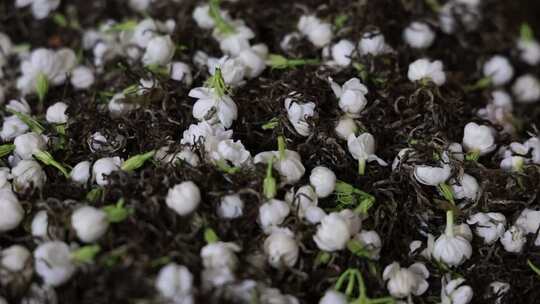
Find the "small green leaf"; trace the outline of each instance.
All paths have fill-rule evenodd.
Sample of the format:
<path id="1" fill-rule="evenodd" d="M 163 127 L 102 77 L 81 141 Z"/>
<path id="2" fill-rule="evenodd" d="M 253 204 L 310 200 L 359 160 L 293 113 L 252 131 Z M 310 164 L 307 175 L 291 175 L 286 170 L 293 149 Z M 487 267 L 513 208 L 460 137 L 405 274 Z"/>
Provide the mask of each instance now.
<path id="1" fill-rule="evenodd" d="M 138 24 L 136 20 L 126 20 L 126 21 L 116 24 L 112 25 L 106 32 L 112 32 L 129 31 L 134 30 L 134 29 L 137 25 Z"/>
<path id="2" fill-rule="evenodd" d="M 441 8 L 441 6 L 438 0 L 425 0 L 426 4 L 429 6 L 432 11 L 436 13 L 440 12 Z"/>
<path id="3" fill-rule="evenodd" d="M 353 254 L 360 257 L 370 258 L 371 254 L 365 249 L 361 243 L 357 240 L 352 239 L 347 242 L 347 249 Z"/>
<path id="4" fill-rule="evenodd" d="M 129 215 L 133 213 L 133 209 L 124 207 L 124 199 L 122 198 L 114 205 L 108 205 L 104 207 L 103 206 L 103 211 L 107 214 L 107 218 L 110 223 L 118 223 L 124 221 Z"/>
<path id="5" fill-rule="evenodd" d="M 153 149 L 152 151 L 151 151 L 133 156 L 128 159 L 122 164 L 121 169 L 128 172 L 136 170 L 143 166 L 145 162 L 154 156 L 155 152 Z"/>
<path id="6" fill-rule="evenodd" d="M 215 243 L 219 241 L 219 238 L 216 233 L 212 228 L 206 228 L 204 232 L 204 238 L 207 244 Z"/>
<path id="7" fill-rule="evenodd" d="M 39 122 L 28 115 L 20 112 L 18 112 L 9 108 L 5 108 L 7 109 L 5 110 L 11 113 L 17 117 L 24 123 L 34 132 L 38 134 L 42 134 L 45 129 Z"/>
<path id="8" fill-rule="evenodd" d="M 35 88 L 40 102 L 43 102 L 46 95 L 49 89 L 49 81 L 46 75 L 40 72 L 37 76 L 36 81 Z"/>
<path id="9" fill-rule="evenodd" d="M 522 23 L 520 29 L 520 37 L 522 40 L 530 42 L 530 41 L 534 41 L 534 33 L 532 29 L 529 25 L 528 23 Z"/>
<path id="10" fill-rule="evenodd" d="M 15 145 L 13 144 L 3 144 L 5 145 L 0 145 L 0 158 L 2 158 L 9 154 L 15 149 Z"/>
<path id="11" fill-rule="evenodd" d="M 219 170 L 228 174 L 234 174 L 238 172 L 239 172 L 240 168 L 236 167 L 234 167 L 228 164 L 227 161 L 223 160 L 219 160 L 215 162 Z"/>
<path id="12" fill-rule="evenodd" d="M 93 203 L 98 201 L 101 197 L 103 193 L 103 189 L 99 187 L 96 187 L 88 192 L 86 195 L 86 200 Z"/>
<path id="13" fill-rule="evenodd" d="M 275 129 L 279 124 L 279 119 L 276 117 L 273 118 L 263 125 L 262 126 L 261 128 L 264 130 L 268 130 Z"/>
<path id="14" fill-rule="evenodd" d="M 66 27 L 68 26 L 68 22 L 66 18 L 63 14 L 59 13 L 55 13 L 52 18 L 55 23 L 59 26 L 62 27 Z"/>
<path id="15" fill-rule="evenodd" d="M 343 27 L 347 21 L 349 17 L 348 16 L 344 14 L 339 14 L 341 15 L 336 16 L 334 20 L 334 26 L 336 30 L 343 28 Z"/>
<path id="16" fill-rule="evenodd" d="M 170 68 L 166 67 L 168 66 L 163 66 L 156 64 L 148 64 L 150 65 L 146 65 L 146 67 L 147 69 L 155 74 L 161 75 L 164 76 L 168 76 L 170 73 Z"/>
<path id="17" fill-rule="evenodd" d="M 95 256 L 101 251 L 101 247 L 98 245 L 88 245 L 79 248 L 71 253 L 71 259 L 76 262 L 79 263 L 93 263 Z"/>
<path id="18" fill-rule="evenodd" d="M 453 192 L 452 188 L 447 184 L 446 183 L 442 183 L 437 186 L 445 199 L 455 205 L 454 195 Z"/>
<path id="19" fill-rule="evenodd" d="M 65 167 L 63 166 L 53 158 L 53 157 L 49 152 L 45 151 L 37 150 L 39 151 L 34 152 L 33 156 L 45 165 L 49 166 L 49 165 L 54 167 L 56 168 L 67 178 L 69 177 L 69 173 Z"/>

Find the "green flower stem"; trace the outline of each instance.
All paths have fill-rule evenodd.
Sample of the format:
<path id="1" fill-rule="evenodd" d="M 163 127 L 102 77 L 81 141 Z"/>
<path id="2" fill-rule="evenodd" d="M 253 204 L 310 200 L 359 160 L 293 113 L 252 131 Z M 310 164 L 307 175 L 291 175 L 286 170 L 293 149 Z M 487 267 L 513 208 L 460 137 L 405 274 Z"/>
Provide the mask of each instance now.
<path id="1" fill-rule="evenodd" d="M 358 172 L 360 176 L 365 175 L 366 165 L 366 160 L 364 159 L 359 159 L 358 162 Z"/>
<path id="2" fill-rule="evenodd" d="M 220 0 L 210 0 L 209 5 L 209 13 L 211 17 L 214 21 L 217 28 L 222 34 L 229 35 L 235 33 L 235 28 L 225 20 L 221 14 L 220 5 Z"/>
<path id="3" fill-rule="evenodd" d="M 38 121 L 28 115 L 21 112 L 16 111 L 6 107 L 6 111 L 14 115 L 27 125 L 30 129 L 31 130 L 36 133 L 39 134 L 43 133 L 45 129 Z"/>
<path id="4" fill-rule="evenodd" d="M 49 89 L 49 81 L 46 75 L 42 73 L 38 73 L 36 80 L 35 87 L 36 92 L 38 96 L 40 104 L 42 104 L 47 93 Z"/>
<path id="5" fill-rule="evenodd" d="M 0 145 L 0 158 L 4 157 L 4 156 L 8 155 L 15 149 L 15 145 L 13 144 L 3 144 L 5 145 Z"/>
<path id="6" fill-rule="evenodd" d="M 79 248 L 71 253 L 71 259 L 76 262 L 81 263 L 91 263 L 93 262 L 96 255 L 101 251 L 101 247 L 98 245 L 88 245 Z"/>
<path id="7" fill-rule="evenodd" d="M 438 185 L 438 187 L 442 194 L 445 199 L 455 205 L 455 202 L 453 193 L 452 189 L 449 185 L 445 183 L 442 183 Z"/>
<path id="8" fill-rule="evenodd" d="M 479 159 L 480 155 L 480 151 L 476 150 L 475 150 L 468 152 L 466 155 L 466 160 L 472 161 L 475 162 Z"/>
<path id="9" fill-rule="evenodd" d="M 50 153 L 46 151 L 38 150 L 33 155 L 34 157 L 45 165 L 49 165 L 54 167 L 56 168 L 67 178 L 69 177 L 69 173 L 60 163 L 56 161 Z"/>
<path id="10" fill-rule="evenodd" d="M 229 93 L 230 89 L 226 84 L 223 77 L 221 69 L 217 67 L 216 66 L 214 74 L 205 82 L 205 86 L 214 90 L 214 95 L 215 93 L 218 98 L 220 98 Z"/>
<path id="11" fill-rule="evenodd" d="M 151 151 L 133 156 L 128 159 L 122 164 L 121 169 L 128 172 L 134 171 L 138 169 L 143 166 L 146 161 L 154 156 L 155 152 L 153 149 L 152 151 Z"/>
<path id="12" fill-rule="evenodd" d="M 133 213 L 133 209 L 124 207 L 124 202 L 126 201 L 122 198 L 118 200 L 118 202 L 114 205 L 108 205 L 104 207 L 103 206 L 103 211 L 106 213 L 108 221 L 111 223 L 118 223 L 124 221 L 129 215 Z"/>
<path id="13" fill-rule="evenodd" d="M 278 143 L 279 159 L 280 161 L 285 159 L 286 155 L 286 145 L 285 140 L 283 136 L 278 136 Z"/>
<path id="14" fill-rule="evenodd" d="M 219 238 L 216 233 L 212 228 L 206 228 L 204 232 L 204 238 L 207 244 L 215 243 L 219 241 Z"/>
<path id="15" fill-rule="evenodd" d="M 270 158 L 267 165 L 267 169 L 266 176 L 263 182 L 263 192 L 264 196 L 268 199 L 270 199 L 274 198 L 277 193 L 277 189 L 276 182 L 275 178 L 272 176 L 273 162 L 273 158 L 274 157 Z"/>
<path id="16" fill-rule="evenodd" d="M 450 237 L 453 237 L 454 235 L 454 211 L 452 210 L 448 210 L 446 213 L 446 223 L 445 234 Z"/>
<path id="17" fill-rule="evenodd" d="M 281 55 L 275 54 L 270 54 L 268 57 L 269 59 L 267 63 L 272 69 L 287 69 L 305 65 L 315 65 L 320 64 L 320 60 L 316 59 L 289 59 Z"/>

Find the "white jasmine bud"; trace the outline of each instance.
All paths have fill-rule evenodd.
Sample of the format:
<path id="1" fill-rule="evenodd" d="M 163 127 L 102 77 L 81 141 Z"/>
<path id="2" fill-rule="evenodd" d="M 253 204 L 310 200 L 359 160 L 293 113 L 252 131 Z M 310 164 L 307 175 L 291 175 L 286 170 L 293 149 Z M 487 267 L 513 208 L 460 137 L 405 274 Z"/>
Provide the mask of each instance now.
<path id="1" fill-rule="evenodd" d="M 4 286 L 6 286 L 13 281 L 21 281 L 26 283 L 31 279 L 33 271 L 30 261 L 31 261 L 31 253 L 25 247 L 18 245 L 13 245 L 0 251 L 0 282 Z"/>
<path id="2" fill-rule="evenodd" d="M 511 64 L 509 60 L 505 57 L 500 55 L 495 55 L 486 62 L 483 67 L 483 73 L 485 77 L 489 77 L 491 79 L 491 83 L 496 86 L 500 86 L 504 85 L 509 82 L 512 78 L 514 74 L 514 69 Z"/>
<path id="3" fill-rule="evenodd" d="M 0 233 L 8 231 L 16 228 L 20 223 L 24 217 L 24 211 L 18 199 L 13 192 L 9 189 L 0 189 Z"/>
<path id="4" fill-rule="evenodd" d="M 289 33 L 284 36 L 283 37 L 280 43 L 280 46 L 282 50 L 287 51 L 291 50 L 294 44 L 302 38 L 302 34 L 298 32 L 292 32 L 290 33 Z"/>
<path id="5" fill-rule="evenodd" d="M 223 160 L 230 162 L 233 166 L 238 167 L 246 164 L 251 158 L 250 152 L 246 150 L 241 141 L 234 141 L 230 139 L 219 141 L 216 151 L 211 153 L 212 158 L 216 160 L 216 161 Z"/>
<path id="6" fill-rule="evenodd" d="M 205 29 L 212 29 L 215 25 L 213 18 L 211 17 L 209 12 L 210 8 L 208 5 L 201 5 L 196 7 L 193 11 L 192 16 L 195 21 L 200 28 Z"/>
<path id="7" fill-rule="evenodd" d="M 223 140 L 230 139 L 232 136 L 232 130 L 225 130 L 225 128 L 222 124 L 218 123 L 212 125 L 205 121 L 190 125 L 188 129 L 183 132 L 183 137 L 181 141 L 182 144 L 188 144 L 192 146 L 203 141 L 205 150 L 208 153 L 217 150 L 217 145 Z"/>
<path id="8" fill-rule="evenodd" d="M 319 249 L 330 252 L 336 251 L 344 249 L 347 243 L 351 237 L 351 233 L 349 224 L 345 218 L 338 213 L 335 212 L 330 214 L 323 218 L 320 224 L 317 228 L 317 231 L 313 238 L 319 248 Z"/>
<path id="9" fill-rule="evenodd" d="M 348 66 L 351 62 L 351 57 L 353 53 L 355 48 L 354 44 L 350 40 L 342 39 L 331 47 L 331 55 L 333 60 L 337 65 L 342 66 Z"/>
<path id="10" fill-rule="evenodd" d="M 362 249 L 366 251 L 371 259 L 378 260 L 380 256 L 380 252 L 382 247 L 382 242 L 380 237 L 376 231 L 370 230 L 362 230 L 353 237 L 353 240 L 356 240 L 362 247 Z"/>
<path id="11" fill-rule="evenodd" d="M 201 273 L 201 284 L 203 290 L 210 290 L 213 288 L 218 288 L 235 281 L 235 277 L 232 269 L 224 267 L 221 268 L 205 268 Z"/>
<path id="12" fill-rule="evenodd" d="M 245 73 L 248 78 L 254 78 L 259 76 L 263 72 L 266 67 L 266 58 L 268 55 L 268 49 L 266 45 L 263 44 L 259 44 L 243 50 L 239 53 L 238 58 L 243 65 L 245 69 Z"/>
<path id="13" fill-rule="evenodd" d="M 540 82 L 537 77 L 531 74 L 526 74 L 517 78 L 515 82 L 512 87 L 512 91 L 518 102 L 526 104 L 529 103 L 534 103 L 540 100 Z"/>
<path id="14" fill-rule="evenodd" d="M 501 304 L 503 299 L 505 295 L 510 289 L 510 284 L 503 282 L 495 281 L 491 283 L 490 282 L 489 288 L 491 293 L 496 297 L 495 300 L 494 304 Z"/>
<path id="15" fill-rule="evenodd" d="M 125 100 L 125 95 L 122 93 L 117 93 L 112 97 L 107 106 L 111 117 L 116 118 L 127 115 L 130 112 L 138 108 L 137 104 L 123 102 L 124 98 Z"/>
<path id="16" fill-rule="evenodd" d="M 93 71 L 89 68 L 85 66 L 77 66 L 72 70 L 71 74 L 71 78 L 70 80 L 73 87 L 77 89 L 86 89 L 93 85 L 95 78 Z"/>
<path id="17" fill-rule="evenodd" d="M 285 202 L 280 200 L 275 199 L 271 199 L 259 207 L 259 212 L 258 221 L 262 229 L 267 233 L 271 231 L 273 227 L 280 225 L 290 213 L 290 209 L 289 205 Z"/>
<path id="18" fill-rule="evenodd" d="M 305 173 L 305 169 L 302 163 L 300 155 L 297 152 L 289 150 L 284 150 L 284 154 L 282 158 L 279 151 L 274 151 L 262 152 L 258 154 L 254 157 L 254 163 L 267 163 L 271 157 L 276 159 L 273 163 L 273 168 L 278 171 L 281 177 L 281 181 L 285 184 L 293 184 L 297 182 Z"/>
<path id="19" fill-rule="evenodd" d="M 46 142 L 43 136 L 33 132 L 23 134 L 16 137 L 14 141 L 15 147 L 14 153 L 18 155 L 22 159 L 31 159 L 33 156 L 33 154 L 40 150 L 44 150 L 46 146 Z"/>
<path id="20" fill-rule="evenodd" d="M 336 177 L 335 173 L 331 170 L 323 166 L 318 166 L 312 169 L 309 179 L 311 185 L 314 188 L 316 193 L 319 198 L 323 198 L 329 196 L 334 191 L 336 182 Z"/>
<path id="21" fill-rule="evenodd" d="M 297 211 L 300 218 L 305 218 L 305 213 L 308 208 L 312 206 L 317 206 L 318 202 L 318 198 L 314 189 L 314 188 L 309 185 L 304 185 L 297 190 L 291 202 L 294 206 L 295 211 Z"/>
<path id="22" fill-rule="evenodd" d="M 301 16 L 298 23 L 297 27 L 300 32 L 307 37 L 312 44 L 318 48 L 321 48 L 326 45 L 332 40 L 332 35 L 331 24 L 323 22 L 315 16 L 310 16 Z"/>
<path id="23" fill-rule="evenodd" d="M 506 219 L 504 215 L 500 213 L 495 213 L 491 212 L 487 213 L 480 213 L 482 212 L 471 215 L 467 221 L 468 225 L 476 225 L 475 229 L 475 233 L 482 238 L 486 244 L 492 244 L 495 242 L 504 234 L 505 230 Z"/>
<path id="24" fill-rule="evenodd" d="M 465 156 L 463 152 L 463 148 L 461 144 L 459 143 L 454 142 L 450 144 L 447 149 L 450 154 L 453 158 L 457 160 L 462 161 L 465 159 Z"/>
<path id="25" fill-rule="evenodd" d="M 148 43 L 148 45 L 141 61 L 147 66 L 151 65 L 164 66 L 170 62 L 174 55 L 175 50 L 175 46 L 171 39 L 168 35 L 163 36 L 157 36 L 151 39 Z"/>
<path id="26" fill-rule="evenodd" d="M 319 304 L 345 304 L 349 303 L 346 296 L 343 294 L 339 292 L 332 289 L 330 289 L 325 292 L 324 296 L 320 299 Z"/>
<path id="27" fill-rule="evenodd" d="M 385 39 L 383 34 L 378 32 L 369 32 L 363 34 L 358 46 L 360 54 L 364 56 L 367 55 L 378 56 L 390 52 L 391 48 L 386 44 Z"/>
<path id="28" fill-rule="evenodd" d="M 226 219 L 234 219 L 239 217 L 243 215 L 244 202 L 237 193 L 233 195 L 228 195 L 223 197 L 217 209 L 217 213 L 219 217 Z"/>
<path id="29" fill-rule="evenodd" d="M 177 61 L 171 63 L 170 74 L 171 79 L 181 82 L 185 83 L 188 86 L 190 86 L 192 82 L 192 75 L 191 68 L 185 63 Z"/>
<path id="30" fill-rule="evenodd" d="M 39 164 L 39 163 L 33 160 L 21 160 L 12 170 L 13 182 L 14 188 L 16 192 L 23 192 L 31 187 L 38 188 L 42 188 L 46 182 L 47 178 L 45 173 Z"/>
<path id="31" fill-rule="evenodd" d="M 35 249 L 34 254 L 35 268 L 36 272 L 46 284 L 56 287 L 66 283 L 72 276 L 77 269 L 71 260 L 71 253 L 68 245 L 63 242 L 57 241 L 53 241 L 51 242 L 46 242 L 40 245 Z"/>
<path id="32" fill-rule="evenodd" d="M 129 0 L 129 7 L 133 10 L 142 13 L 146 11 L 149 7 L 153 0 Z"/>
<path id="33" fill-rule="evenodd" d="M 294 102 L 292 98 L 286 98 L 284 104 L 287 111 L 288 117 L 289 120 L 297 132 L 302 136 L 309 136 L 311 133 L 311 127 L 307 121 L 307 120 L 315 115 L 315 103 L 311 102 L 305 103 Z"/>
<path id="34" fill-rule="evenodd" d="M 46 119 L 48 123 L 62 124 L 67 123 L 68 119 L 68 115 L 67 117 L 66 112 L 68 105 L 62 102 L 58 102 L 48 107 L 46 113 Z"/>
<path id="35" fill-rule="evenodd" d="M 189 93 L 190 97 L 198 99 L 194 105 L 193 110 L 193 116 L 200 121 L 208 120 L 210 123 L 219 122 L 228 129 L 237 118 L 238 112 L 237 107 L 233 100 L 228 95 L 217 96 L 215 89 L 200 87 L 192 89 Z M 208 117 L 210 113 L 213 113 L 212 117 Z"/>
<path id="36" fill-rule="evenodd" d="M 476 179 L 472 176 L 468 174 L 464 173 L 461 177 L 459 177 L 457 182 L 451 184 L 452 188 L 453 195 L 455 199 L 468 199 L 474 202 L 478 197 L 480 193 L 479 185 Z"/>
<path id="37" fill-rule="evenodd" d="M 335 131 L 339 138 L 345 140 L 351 135 L 355 135 L 358 131 L 358 127 L 354 119 L 346 115 L 340 118 L 335 128 Z"/>
<path id="38" fill-rule="evenodd" d="M 191 181 L 187 181 L 176 185 L 168 191 L 166 199 L 166 203 L 168 207 L 172 209 L 178 214 L 182 216 L 187 215 L 191 213 L 196 210 L 201 200 L 201 196 L 200 191 L 196 184 Z"/>
<path id="39" fill-rule="evenodd" d="M 343 84 L 343 86 L 340 86 L 331 79 L 333 78 L 329 78 L 329 82 L 334 93 L 337 98 L 339 98 L 339 105 L 341 109 L 351 117 L 359 117 L 360 112 L 365 108 L 367 104 L 367 100 L 365 96 L 368 92 L 368 90 L 366 86 L 362 84 L 358 78 L 352 78 Z"/>
<path id="40" fill-rule="evenodd" d="M 2 126 L 0 133 L 0 137 L 5 141 L 10 141 L 20 135 L 26 133 L 29 129 L 28 125 L 21 120 L 21 119 L 14 115 L 5 117 Z"/>
<path id="41" fill-rule="evenodd" d="M 222 242 L 218 241 L 218 242 L 211 243 L 204 246 L 201 250 L 201 258 L 202 258 L 204 267 L 208 269 L 213 268 L 226 268 L 231 270 L 235 270 L 238 264 L 238 259 L 235 253 L 241 250 L 239 246 L 233 243 L 227 242 Z"/>
<path id="42" fill-rule="evenodd" d="M 540 211 L 532 210 L 534 209 L 525 208 L 521 213 L 517 220 L 516 219 L 515 225 L 518 226 L 523 229 L 523 231 L 527 234 L 536 234 L 540 226 Z"/>
<path id="43" fill-rule="evenodd" d="M 244 50 L 250 48 L 250 44 L 249 40 L 256 36 L 250 28 L 245 25 L 244 21 L 240 20 L 235 20 L 228 23 L 231 28 L 233 32 L 222 34 L 218 28 L 214 28 L 213 35 L 220 44 L 220 48 L 223 53 L 236 57 Z"/>
<path id="44" fill-rule="evenodd" d="M 441 302 L 445 304 L 466 304 L 470 302 L 473 296 L 473 291 L 471 287 L 467 285 L 461 285 L 466 281 L 462 277 L 454 280 L 450 280 L 450 276 L 446 276 L 442 278 Z"/>
<path id="45" fill-rule="evenodd" d="M 103 186 L 108 184 L 107 176 L 111 174 L 111 173 L 115 171 L 120 170 L 120 165 L 121 167 L 123 160 L 119 157 L 108 157 L 99 159 L 94 163 L 92 168 L 93 178 L 99 186 Z"/>
<path id="46" fill-rule="evenodd" d="M 43 211 L 40 211 L 35 214 L 31 224 L 31 232 L 32 236 L 37 237 L 43 239 L 47 239 L 48 237 L 48 216 L 46 211 L 42 210 Z"/>
<path id="47" fill-rule="evenodd" d="M 358 160 L 359 164 L 359 174 L 364 175 L 366 162 L 370 162 L 375 161 L 381 166 L 385 166 L 388 164 L 386 162 L 375 155 L 375 143 L 374 136 L 367 132 L 363 133 L 357 137 L 351 134 L 347 140 L 347 145 L 350 152 L 354 159 Z"/>
<path id="48" fill-rule="evenodd" d="M 350 232 L 352 236 L 356 234 L 360 231 L 362 222 L 360 216 L 355 212 L 350 209 L 343 209 L 338 213 L 346 222 L 348 226 Z"/>
<path id="49" fill-rule="evenodd" d="M 95 208 L 91 206 L 83 206 L 74 211 L 71 217 L 71 223 L 76 233 L 78 238 L 82 241 L 86 243 L 91 243 L 96 241 L 104 235 L 107 231 L 109 223 L 106 212 L 100 209 Z"/>
<path id="50" fill-rule="evenodd" d="M 515 253 L 519 253 L 522 251 L 523 247 L 527 241 L 526 236 L 526 232 L 519 226 L 513 225 L 501 236 L 500 241 L 504 248 L 508 252 Z"/>
<path id="51" fill-rule="evenodd" d="M 288 229 L 274 229 L 270 235 L 266 239 L 264 243 L 264 251 L 267 256 L 269 264 L 274 268 L 293 267 L 297 262 L 299 254 L 299 248 L 298 244 L 294 238 L 294 234 Z"/>
<path id="52" fill-rule="evenodd" d="M 501 161 L 500 166 L 500 168 L 506 171 L 509 171 L 520 172 L 523 170 L 523 166 L 527 163 L 527 159 L 522 156 L 507 156 Z"/>
<path id="53" fill-rule="evenodd" d="M 72 70 L 76 63 L 76 56 L 73 50 L 64 48 L 56 51 L 40 48 L 32 51 L 29 59 L 21 62 L 21 68 L 22 74 L 17 80 L 16 86 L 23 94 L 27 94 L 35 92 L 38 93 L 40 99 L 43 99 L 48 90 L 49 85 L 60 85 L 66 80 L 68 72 Z"/>
<path id="54" fill-rule="evenodd" d="M 90 178 L 90 173 L 91 163 L 88 161 L 84 161 L 80 162 L 74 166 L 70 173 L 70 179 L 74 182 L 80 184 L 86 184 Z"/>
<path id="55" fill-rule="evenodd" d="M 414 48 L 422 49 L 430 47 L 432 45 L 435 38 L 435 34 L 431 28 L 425 23 L 421 22 L 413 22 L 404 30 L 403 35 L 404 39 L 408 45 Z"/>
<path id="56" fill-rule="evenodd" d="M 468 239 L 461 235 L 457 235 L 455 232 L 455 228 L 453 224 L 454 218 L 453 211 L 447 211 L 447 221 L 445 233 L 438 237 L 434 244 L 432 256 L 438 261 L 442 262 L 451 267 L 461 265 L 466 260 L 470 258 L 472 254 L 472 247 Z"/>
<path id="57" fill-rule="evenodd" d="M 522 61 L 530 65 L 534 66 L 540 63 L 540 44 L 535 40 L 529 40 L 519 39 L 517 43 L 517 48 L 520 53 L 520 57 Z"/>
<path id="58" fill-rule="evenodd" d="M 438 86 L 442 86 L 446 81 L 446 76 L 444 71 L 442 62 L 439 60 L 431 61 L 428 59 L 423 58 L 415 61 L 409 65 L 408 73 L 408 77 L 410 81 L 420 81 L 426 79 L 430 80 Z"/>
<path id="59" fill-rule="evenodd" d="M 304 211 L 304 218 L 311 224 L 317 224 L 327 215 L 325 211 L 319 207 L 314 205 L 309 205 Z"/>
<path id="60" fill-rule="evenodd" d="M 194 303 L 193 294 L 193 283 L 194 279 L 193 276 L 186 267 L 175 263 L 169 263 L 161 268 L 155 282 L 155 287 L 162 297 L 166 299 L 172 300 L 176 303 Z"/>
<path id="61" fill-rule="evenodd" d="M 225 56 L 220 59 L 214 58 L 208 58 L 208 70 L 211 75 L 215 75 L 216 71 L 216 68 L 219 68 L 225 84 L 229 85 L 233 87 L 237 87 L 244 84 L 245 67 L 239 58 L 232 58 Z"/>
<path id="62" fill-rule="evenodd" d="M 470 122 L 465 126 L 464 130 L 464 134 L 462 143 L 464 148 L 466 151 L 480 156 L 492 152 L 496 147 L 493 131 L 490 127 Z"/>
<path id="63" fill-rule="evenodd" d="M 383 276 L 383 280 L 388 281 L 387 288 L 391 296 L 398 298 L 404 298 L 413 295 L 420 296 L 428 289 L 429 285 L 426 279 L 429 278 L 429 272 L 423 263 L 415 263 L 407 268 L 402 268 L 396 261 L 384 268 Z"/>
<path id="64" fill-rule="evenodd" d="M 15 6 L 19 8 L 24 7 L 31 5 L 31 10 L 34 18 L 39 19 L 43 19 L 45 18 L 60 5 L 60 0 L 16 0 Z"/>

